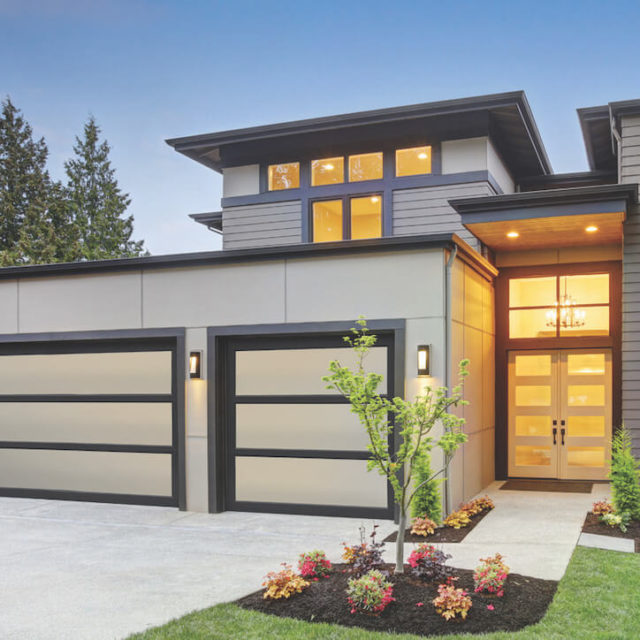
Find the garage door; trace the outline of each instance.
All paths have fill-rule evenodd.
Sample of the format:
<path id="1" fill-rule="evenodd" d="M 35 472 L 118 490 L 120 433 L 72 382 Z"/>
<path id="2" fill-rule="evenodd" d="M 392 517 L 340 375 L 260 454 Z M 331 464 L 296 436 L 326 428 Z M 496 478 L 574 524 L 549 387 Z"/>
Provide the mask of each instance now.
<path id="1" fill-rule="evenodd" d="M 327 375 L 329 362 L 336 359 L 349 366 L 355 362 L 351 349 L 345 348 L 341 336 L 245 339 L 229 342 L 228 413 L 227 504 L 230 509 L 238 510 L 371 517 L 392 517 L 392 504 L 388 483 L 375 471 L 367 472 L 367 436 L 357 417 L 350 410 L 350 405 L 342 397 L 327 389 L 321 377 Z M 383 392 L 393 393 L 387 386 L 393 379 L 392 336 L 380 336 L 378 344 L 367 357 L 367 367 L 384 375 Z"/>
<path id="2" fill-rule="evenodd" d="M 177 506 L 177 462 L 175 349 L 170 342 L 136 342 L 112 343 L 4 345 L 0 348 L 0 489 L 1 495 Z"/>

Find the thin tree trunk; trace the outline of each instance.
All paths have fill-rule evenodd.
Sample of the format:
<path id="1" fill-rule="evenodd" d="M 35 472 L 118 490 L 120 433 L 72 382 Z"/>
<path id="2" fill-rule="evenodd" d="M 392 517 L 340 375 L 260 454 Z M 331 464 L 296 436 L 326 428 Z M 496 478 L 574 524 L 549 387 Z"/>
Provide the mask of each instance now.
<path id="1" fill-rule="evenodd" d="M 396 543 L 396 562 L 395 573 L 400 574 L 404 573 L 404 538 L 406 526 L 406 512 L 404 506 L 401 506 L 400 510 L 398 528 L 398 533 Z"/>

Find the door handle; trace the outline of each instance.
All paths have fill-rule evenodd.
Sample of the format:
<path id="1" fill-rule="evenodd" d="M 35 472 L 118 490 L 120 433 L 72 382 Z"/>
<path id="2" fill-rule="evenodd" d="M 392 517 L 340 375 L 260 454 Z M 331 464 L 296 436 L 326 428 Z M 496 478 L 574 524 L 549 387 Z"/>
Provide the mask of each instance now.
<path id="1" fill-rule="evenodd" d="M 552 431 L 553 433 L 553 444 L 556 445 L 557 443 L 557 429 L 555 426 Z"/>
<path id="2" fill-rule="evenodd" d="M 561 443 L 564 447 L 565 441 L 565 428 L 561 428 Z M 563 421 L 562 421 L 563 423 L 565 422 Z"/>

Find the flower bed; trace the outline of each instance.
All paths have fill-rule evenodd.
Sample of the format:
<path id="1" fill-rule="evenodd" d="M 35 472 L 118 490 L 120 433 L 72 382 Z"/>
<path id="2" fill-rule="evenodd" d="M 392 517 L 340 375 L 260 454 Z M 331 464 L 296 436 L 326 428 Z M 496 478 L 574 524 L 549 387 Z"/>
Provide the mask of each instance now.
<path id="1" fill-rule="evenodd" d="M 405 542 L 418 543 L 427 543 L 431 544 L 438 543 L 454 543 L 461 542 L 466 536 L 490 511 L 482 511 L 481 513 L 470 516 L 470 523 L 468 526 L 458 529 L 442 526 L 437 527 L 433 535 L 426 536 L 428 537 L 417 535 L 411 533 L 410 526 L 405 532 Z M 397 538 L 397 532 L 394 532 L 384 539 L 384 542 L 395 542 Z"/>
<path id="2" fill-rule="evenodd" d="M 586 517 L 581 531 L 585 533 L 595 534 L 635 540 L 635 549 L 636 553 L 640 553 L 640 521 L 632 520 L 627 526 L 627 532 L 622 532 L 618 526 L 610 526 L 600 521 L 599 517 L 590 511 Z"/>
<path id="3" fill-rule="evenodd" d="M 458 578 L 454 587 L 465 590 L 473 602 L 465 619 L 458 617 L 448 621 L 438 614 L 432 602 L 438 596 L 438 581 L 426 583 L 408 574 L 394 575 L 391 564 L 384 567 L 393 586 L 393 600 L 377 615 L 366 613 L 351 613 L 352 608 L 347 600 L 346 592 L 351 575 L 346 572 L 348 565 L 336 564 L 328 578 L 311 584 L 308 588 L 288 599 L 274 600 L 265 599 L 261 590 L 238 600 L 236 604 L 243 608 L 283 617 L 295 618 L 309 622 L 326 622 L 370 630 L 425 635 L 444 635 L 456 633 L 483 633 L 502 630 L 515 631 L 539 621 L 544 615 L 556 591 L 557 582 L 509 574 L 504 595 L 500 597 L 487 593 L 474 593 L 473 571 L 452 569 Z"/>

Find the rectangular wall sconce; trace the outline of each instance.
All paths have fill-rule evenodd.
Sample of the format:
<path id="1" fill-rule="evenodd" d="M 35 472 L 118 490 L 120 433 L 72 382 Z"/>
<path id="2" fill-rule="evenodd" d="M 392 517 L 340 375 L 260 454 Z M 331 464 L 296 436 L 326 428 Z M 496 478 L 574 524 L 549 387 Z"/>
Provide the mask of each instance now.
<path id="1" fill-rule="evenodd" d="M 420 377 L 430 376 L 430 345 L 419 345 L 417 349 L 417 375 Z"/>
<path id="2" fill-rule="evenodd" d="M 199 379 L 202 377 L 201 372 L 202 351 L 191 351 L 189 358 L 189 372 L 190 378 L 195 379 Z"/>

